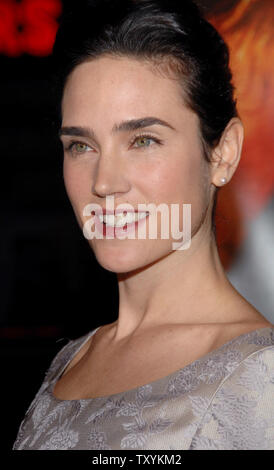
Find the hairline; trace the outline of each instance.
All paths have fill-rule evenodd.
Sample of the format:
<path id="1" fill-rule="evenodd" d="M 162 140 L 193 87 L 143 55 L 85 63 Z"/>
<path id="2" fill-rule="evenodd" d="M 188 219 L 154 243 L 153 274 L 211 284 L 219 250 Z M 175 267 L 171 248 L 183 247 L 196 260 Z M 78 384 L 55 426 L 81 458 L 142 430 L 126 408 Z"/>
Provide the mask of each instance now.
<path id="1" fill-rule="evenodd" d="M 106 57 L 118 59 L 132 59 L 146 64 L 154 74 L 159 74 L 165 78 L 177 81 L 181 92 L 180 95 L 182 99 L 182 104 L 195 113 L 198 119 L 198 132 L 202 150 L 206 161 L 210 164 L 210 154 L 212 149 L 210 149 L 202 135 L 201 120 L 198 114 L 193 108 L 191 104 L 190 94 L 188 91 L 187 79 L 183 82 L 183 78 L 188 76 L 187 71 L 187 66 L 178 58 L 171 54 L 157 53 L 150 56 L 145 54 L 139 55 L 132 53 L 113 51 L 105 51 L 93 57 L 87 55 L 83 59 L 77 62 L 71 69 L 64 82 L 63 87 L 61 101 L 61 115 L 62 113 L 62 104 L 64 93 L 64 91 L 70 76 L 76 68 L 82 64 L 94 61 Z"/>

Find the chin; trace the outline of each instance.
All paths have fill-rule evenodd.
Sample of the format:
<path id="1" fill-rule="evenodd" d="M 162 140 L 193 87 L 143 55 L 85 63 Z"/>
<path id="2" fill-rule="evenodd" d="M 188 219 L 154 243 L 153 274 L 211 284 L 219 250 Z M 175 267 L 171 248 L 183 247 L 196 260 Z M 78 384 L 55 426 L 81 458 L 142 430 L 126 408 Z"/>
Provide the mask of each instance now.
<path id="1" fill-rule="evenodd" d="M 163 250 L 163 247 L 159 246 L 157 251 L 155 245 L 153 251 L 150 244 L 138 243 L 136 245 L 136 240 L 127 240 L 132 243 L 120 244 L 107 244 L 105 240 L 100 243 L 100 239 L 96 244 L 90 244 L 94 254 L 99 264 L 106 270 L 116 273 L 127 273 L 137 271 L 149 266 L 168 254 L 172 250 Z"/>

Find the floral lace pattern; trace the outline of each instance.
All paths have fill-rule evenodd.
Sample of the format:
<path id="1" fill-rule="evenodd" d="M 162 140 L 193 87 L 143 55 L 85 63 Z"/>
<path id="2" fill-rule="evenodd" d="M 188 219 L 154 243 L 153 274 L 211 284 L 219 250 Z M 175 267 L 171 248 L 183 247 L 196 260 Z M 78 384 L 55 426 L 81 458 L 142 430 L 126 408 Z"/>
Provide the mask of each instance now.
<path id="1" fill-rule="evenodd" d="M 19 429 L 13 450 L 66 450 L 70 449 L 111 450 L 116 449 L 173 450 L 204 449 L 227 450 L 274 449 L 274 326 L 264 328 L 243 334 L 181 369 L 163 378 L 137 388 L 105 397 L 75 400 L 59 400 L 53 394 L 54 385 L 74 355 L 96 330 L 65 345 L 54 358 L 41 386 L 29 407 Z"/>

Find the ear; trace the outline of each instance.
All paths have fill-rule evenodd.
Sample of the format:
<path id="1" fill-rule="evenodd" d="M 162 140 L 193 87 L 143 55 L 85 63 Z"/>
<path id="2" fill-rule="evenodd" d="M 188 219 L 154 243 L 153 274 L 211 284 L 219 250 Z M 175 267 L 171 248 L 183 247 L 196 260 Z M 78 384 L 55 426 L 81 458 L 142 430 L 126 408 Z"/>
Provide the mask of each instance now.
<path id="1" fill-rule="evenodd" d="M 211 175 L 211 182 L 217 187 L 225 184 L 230 181 L 240 161 L 242 148 L 244 137 L 244 130 L 242 122 L 238 117 L 234 117 L 229 122 L 226 127 L 218 144 L 212 152 Z"/>

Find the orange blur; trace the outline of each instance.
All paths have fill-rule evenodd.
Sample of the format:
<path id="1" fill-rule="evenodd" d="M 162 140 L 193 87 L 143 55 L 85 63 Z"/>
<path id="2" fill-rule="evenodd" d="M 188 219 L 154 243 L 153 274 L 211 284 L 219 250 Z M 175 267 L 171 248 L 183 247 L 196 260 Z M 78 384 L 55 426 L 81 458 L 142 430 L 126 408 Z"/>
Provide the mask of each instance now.
<path id="1" fill-rule="evenodd" d="M 230 266 L 245 236 L 249 221 L 258 215 L 273 194 L 274 188 L 274 162 L 273 158 L 274 150 L 274 32 L 274 0 L 239 0 L 234 8 L 217 16 L 207 16 L 209 20 L 223 36 L 230 48 L 230 63 L 233 76 L 233 82 L 236 88 L 235 93 L 239 113 L 245 127 L 245 140 L 241 160 L 238 168 L 230 183 L 220 190 L 216 222 L 217 228 L 217 239 L 222 260 L 226 268 Z"/>

